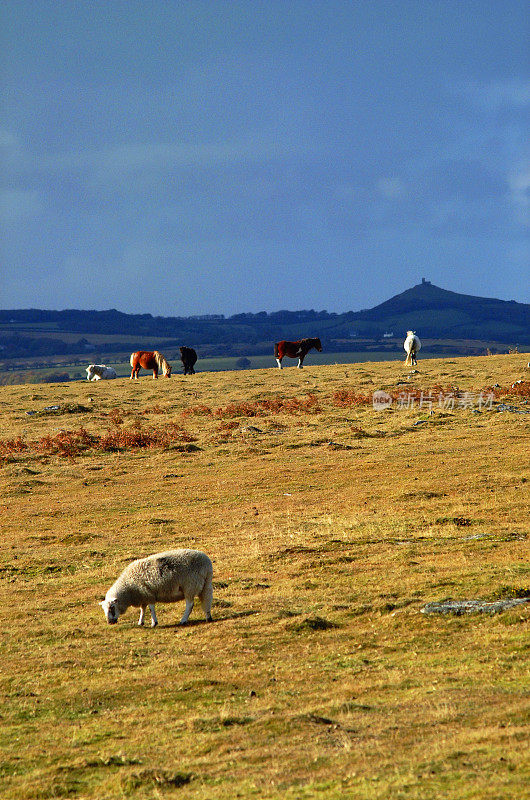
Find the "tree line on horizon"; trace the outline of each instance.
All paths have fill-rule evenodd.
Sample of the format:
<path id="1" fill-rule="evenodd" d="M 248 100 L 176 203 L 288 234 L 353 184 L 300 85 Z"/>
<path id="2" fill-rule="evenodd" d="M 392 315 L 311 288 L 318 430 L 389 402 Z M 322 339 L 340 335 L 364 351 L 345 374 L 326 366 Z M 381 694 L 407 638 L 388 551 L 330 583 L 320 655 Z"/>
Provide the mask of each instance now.
<path id="1" fill-rule="evenodd" d="M 233 346 L 245 344 L 249 354 L 266 353 L 270 343 L 285 338 L 293 340 L 318 335 L 329 350 L 359 349 L 354 339 L 378 340 L 391 333 L 397 338 L 404 336 L 407 329 L 412 328 L 425 338 L 467 339 L 514 344 L 530 344 L 530 305 L 508 301 L 462 295 L 435 287 L 427 281 L 371 309 L 341 313 L 310 310 L 238 313 L 228 317 L 221 315 L 207 315 L 187 317 L 167 317 L 144 314 L 129 314 L 113 309 L 102 311 L 72 309 L 60 311 L 32 309 L 0 310 L 0 358 L 10 358 L 88 353 L 95 349 L 107 352 L 124 352 L 130 347 L 130 342 L 116 340 L 115 336 L 134 337 L 153 337 L 167 341 L 168 348 L 184 344 L 196 347 L 210 347 L 212 355 L 228 354 Z M 60 331 L 81 334 L 78 340 L 68 342 L 60 339 Z M 85 337 L 97 333 L 99 340 L 96 346 Z M 101 334 L 114 337 L 113 341 L 101 342 Z"/>

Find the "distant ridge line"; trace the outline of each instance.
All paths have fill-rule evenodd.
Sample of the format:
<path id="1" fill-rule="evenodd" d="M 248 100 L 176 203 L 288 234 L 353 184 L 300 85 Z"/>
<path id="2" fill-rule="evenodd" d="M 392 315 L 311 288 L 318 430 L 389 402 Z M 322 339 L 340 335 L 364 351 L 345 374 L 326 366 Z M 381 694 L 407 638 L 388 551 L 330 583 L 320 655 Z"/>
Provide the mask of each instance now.
<path id="1" fill-rule="evenodd" d="M 85 352 L 89 349 L 113 352 L 126 351 L 132 338 L 157 339 L 157 348 L 185 345 L 226 354 L 244 349 L 246 353 L 269 353 L 273 342 L 283 339 L 297 340 L 302 338 L 319 336 L 326 350 L 356 349 L 355 340 L 368 339 L 373 340 L 404 337 L 407 330 L 412 329 L 425 339 L 467 340 L 515 345 L 530 345 L 530 304 L 461 294 L 439 287 L 424 279 L 420 282 L 370 309 L 340 313 L 311 310 L 241 313 L 226 318 L 220 314 L 198 315 L 187 317 L 164 317 L 147 314 L 129 314 L 112 309 L 102 311 L 68 309 L 63 311 L 32 309 L 0 310 L 0 357 L 9 358 L 37 354 Z"/>

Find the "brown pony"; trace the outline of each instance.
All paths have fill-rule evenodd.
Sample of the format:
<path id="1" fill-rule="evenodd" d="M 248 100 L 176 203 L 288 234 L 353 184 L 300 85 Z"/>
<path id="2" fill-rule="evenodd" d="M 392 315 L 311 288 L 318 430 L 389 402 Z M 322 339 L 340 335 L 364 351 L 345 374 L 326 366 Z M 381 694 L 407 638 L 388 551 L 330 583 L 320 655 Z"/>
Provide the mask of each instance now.
<path id="1" fill-rule="evenodd" d="M 321 353 L 322 347 L 320 338 L 307 338 L 301 340 L 292 342 L 283 340 L 274 344 L 274 354 L 279 368 L 282 369 L 282 360 L 286 354 L 290 358 L 299 357 L 298 368 L 302 368 L 304 359 L 308 352 L 314 348 Z"/>
<path id="2" fill-rule="evenodd" d="M 153 370 L 153 379 L 157 379 L 159 371 L 162 371 L 163 375 L 169 378 L 171 375 L 171 367 L 162 354 L 157 351 L 150 352 L 148 351 L 139 351 L 131 354 L 130 360 L 130 364 L 132 368 L 131 379 L 138 379 L 138 374 L 141 367 L 148 370 Z"/>

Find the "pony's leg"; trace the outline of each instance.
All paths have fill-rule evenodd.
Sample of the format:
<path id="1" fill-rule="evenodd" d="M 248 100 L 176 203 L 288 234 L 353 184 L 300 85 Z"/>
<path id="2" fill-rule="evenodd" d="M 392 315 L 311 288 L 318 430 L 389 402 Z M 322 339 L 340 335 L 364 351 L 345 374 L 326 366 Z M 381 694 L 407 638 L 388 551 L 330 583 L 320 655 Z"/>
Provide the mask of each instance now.
<path id="1" fill-rule="evenodd" d="M 158 377 L 158 372 L 155 368 L 153 371 L 153 379 L 157 379 Z"/>
<path id="2" fill-rule="evenodd" d="M 304 368 L 303 367 L 303 357 L 300 357 L 299 360 L 297 367 L 300 369 Z"/>
<path id="3" fill-rule="evenodd" d="M 278 366 L 279 369 L 282 369 L 282 362 L 280 358 L 276 358 L 276 359 Z"/>
<path id="4" fill-rule="evenodd" d="M 186 604 L 185 611 L 181 619 L 179 624 L 186 624 L 188 620 L 194 605 L 194 599 L 186 598 Z"/>

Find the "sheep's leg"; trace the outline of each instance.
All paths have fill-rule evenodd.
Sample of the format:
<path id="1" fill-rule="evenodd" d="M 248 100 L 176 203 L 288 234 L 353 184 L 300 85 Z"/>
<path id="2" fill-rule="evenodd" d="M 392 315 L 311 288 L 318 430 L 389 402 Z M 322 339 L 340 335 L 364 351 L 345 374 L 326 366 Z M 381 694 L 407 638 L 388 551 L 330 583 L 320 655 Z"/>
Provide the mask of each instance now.
<path id="1" fill-rule="evenodd" d="M 143 605 L 140 609 L 140 614 L 138 622 L 138 626 L 143 626 L 146 607 L 144 606 Z"/>
<path id="2" fill-rule="evenodd" d="M 180 625 L 186 624 L 188 620 L 194 605 L 194 599 L 190 599 L 186 598 L 186 604 L 185 611 L 180 621 Z"/>
<path id="3" fill-rule="evenodd" d="M 208 581 L 201 594 L 199 595 L 202 607 L 204 611 L 207 622 L 212 622 L 211 609 L 213 597 L 213 589 L 211 581 Z"/>
<path id="4" fill-rule="evenodd" d="M 156 627 L 158 623 L 158 620 L 156 616 L 154 604 L 150 604 L 149 607 L 151 618 L 151 627 Z"/>

